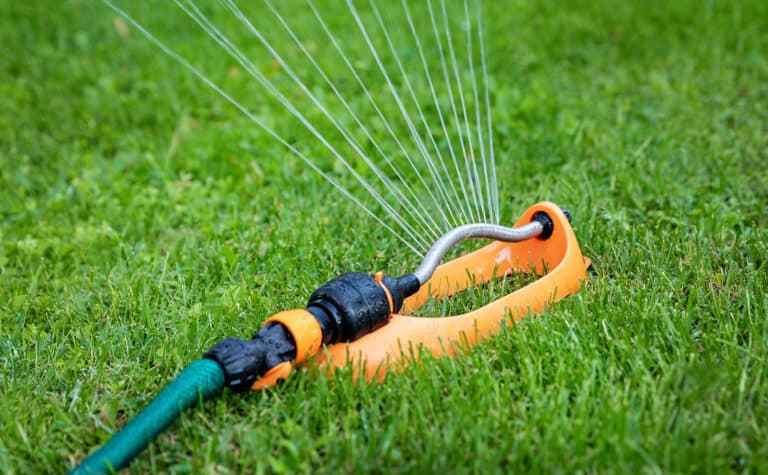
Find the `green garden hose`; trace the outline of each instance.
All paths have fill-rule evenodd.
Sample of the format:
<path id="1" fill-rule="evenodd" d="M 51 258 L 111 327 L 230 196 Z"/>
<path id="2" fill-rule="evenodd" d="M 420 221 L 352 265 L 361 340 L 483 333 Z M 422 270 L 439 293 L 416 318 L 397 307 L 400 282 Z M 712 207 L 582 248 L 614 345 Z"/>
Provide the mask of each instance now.
<path id="1" fill-rule="evenodd" d="M 69 475 L 106 474 L 115 472 L 126 466 L 139 453 L 161 432 L 177 418 L 182 411 L 194 405 L 201 399 L 205 400 L 213 396 L 225 385 L 225 375 L 219 364 L 209 359 L 201 359 L 192 363 L 167 386 L 138 414 L 102 447 L 87 458 L 77 467 L 71 471 Z"/>

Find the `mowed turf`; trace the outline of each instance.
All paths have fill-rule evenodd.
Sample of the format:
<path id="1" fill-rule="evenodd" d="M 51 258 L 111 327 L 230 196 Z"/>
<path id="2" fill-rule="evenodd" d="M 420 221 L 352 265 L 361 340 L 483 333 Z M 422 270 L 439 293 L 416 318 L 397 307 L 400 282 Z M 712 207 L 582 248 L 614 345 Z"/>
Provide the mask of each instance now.
<path id="1" fill-rule="evenodd" d="M 185 414 L 132 464 L 130 472 L 213 473 L 509 473 L 522 472 L 711 473 L 768 471 L 768 45 L 768 2 L 651 1 L 486 2 L 489 58 L 503 221 L 510 224 L 530 205 L 544 198 L 569 207 L 582 248 L 594 263 L 586 288 L 536 318 L 527 319 L 454 360 L 429 360 L 378 385 L 353 384 L 343 372 L 329 379 L 301 371 L 270 393 L 228 394 Z M 414 269 L 419 259 L 357 207 L 98 2 L 29 0 L 0 3 L 0 470 L 9 473 L 62 472 L 75 465 L 124 424 L 174 375 L 224 336 L 248 336 L 275 311 L 302 306 L 312 290 L 340 272 L 384 270 L 395 275 Z M 141 20 L 197 57 L 207 58 L 218 79 L 257 101 L 260 89 L 228 68 L 218 48 L 191 48 L 202 34 L 177 16 L 162 16 L 146 6 Z M 451 303 L 445 311 L 460 312 L 497 297 L 502 286 Z M 290 130 L 286 113 L 266 102 L 260 113 L 279 130 Z M 296 129 L 294 138 L 323 163 L 331 163 L 308 133 Z"/>

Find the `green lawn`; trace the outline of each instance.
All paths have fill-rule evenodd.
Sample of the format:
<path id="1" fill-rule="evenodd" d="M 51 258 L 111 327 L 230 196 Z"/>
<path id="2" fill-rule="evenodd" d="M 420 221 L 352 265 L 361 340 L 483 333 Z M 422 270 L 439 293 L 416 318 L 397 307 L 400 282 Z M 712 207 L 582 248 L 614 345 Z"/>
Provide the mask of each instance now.
<path id="1" fill-rule="evenodd" d="M 352 384 L 344 373 L 329 380 L 301 372 L 270 393 L 226 394 L 187 414 L 160 437 L 130 468 L 131 472 L 216 473 L 566 472 L 669 473 L 768 472 L 768 2 L 634 1 L 488 2 L 495 130 L 503 221 L 509 224 L 530 205 L 544 198 L 569 207 L 582 248 L 595 264 L 586 288 L 542 315 L 508 329 L 456 360 L 435 360 L 377 385 Z M 416 267 L 419 258 L 213 92 L 137 34 L 116 28 L 115 15 L 99 2 L 27 0 L 0 2 L 0 470 L 10 473 L 64 472 L 102 443 L 187 364 L 225 336 L 248 336 L 275 311 L 302 306 L 313 289 L 342 271 L 384 271 L 399 275 Z M 227 64 L 217 48 L 196 46 L 201 32 L 147 7 L 141 20 L 200 58 L 243 95 L 258 98 L 260 89 L 246 79 L 226 76 Z M 291 130 L 284 112 L 264 99 L 262 113 L 278 130 Z M 303 131 L 295 138 L 323 161 L 320 147 Z"/>

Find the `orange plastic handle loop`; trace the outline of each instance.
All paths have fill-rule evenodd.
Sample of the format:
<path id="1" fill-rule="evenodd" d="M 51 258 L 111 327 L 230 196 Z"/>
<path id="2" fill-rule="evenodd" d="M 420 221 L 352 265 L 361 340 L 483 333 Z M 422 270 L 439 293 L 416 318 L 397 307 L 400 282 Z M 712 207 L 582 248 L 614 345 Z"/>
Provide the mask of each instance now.
<path id="1" fill-rule="evenodd" d="M 305 309 L 294 309 L 280 312 L 267 319 L 264 323 L 275 322 L 283 324 L 289 331 L 293 337 L 296 347 L 296 357 L 295 362 L 299 363 L 310 357 L 318 352 L 322 344 L 322 330 L 316 318 Z"/>
<path id="2" fill-rule="evenodd" d="M 546 240 L 537 238 L 515 243 L 494 242 L 476 251 L 439 266 L 431 278 L 417 293 L 406 300 L 403 306 L 403 313 L 409 313 L 417 309 L 430 297 L 441 299 L 468 288 L 511 273 L 533 271 L 542 277 L 528 285 L 480 308 L 462 315 L 440 318 L 420 318 L 395 314 L 387 325 L 353 342 L 336 344 L 328 348 L 323 357 L 318 359 L 320 365 L 330 371 L 351 364 L 355 377 L 361 376 L 369 380 L 382 380 L 388 371 L 397 371 L 412 357 L 418 357 L 419 351 L 426 350 L 437 356 L 450 355 L 468 344 L 472 345 L 498 331 L 510 316 L 516 322 L 528 314 L 539 313 L 551 304 L 578 291 L 586 277 L 586 269 L 590 262 L 583 257 L 574 233 L 567 218 L 556 204 L 543 202 L 530 207 L 518 221 L 516 227 L 529 223 L 536 212 L 543 211 L 551 217 L 554 225 L 553 234 Z"/>

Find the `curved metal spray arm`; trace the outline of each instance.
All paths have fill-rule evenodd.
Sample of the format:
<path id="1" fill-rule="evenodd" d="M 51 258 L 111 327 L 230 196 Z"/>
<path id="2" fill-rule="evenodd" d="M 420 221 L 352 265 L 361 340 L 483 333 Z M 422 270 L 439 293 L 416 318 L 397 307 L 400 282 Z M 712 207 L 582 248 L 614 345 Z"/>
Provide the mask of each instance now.
<path id="1" fill-rule="evenodd" d="M 421 264 L 414 273 L 418 279 L 420 284 L 424 285 L 431 277 L 447 251 L 464 240 L 472 238 L 486 238 L 506 242 L 518 242 L 540 236 L 545 232 L 548 223 L 535 219 L 529 223 L 518 227 L 506 227 L 498 225 L 478 223 L 465 225 L 452 229 L 440 237 L 431 247 L 425 256 Z"/>

